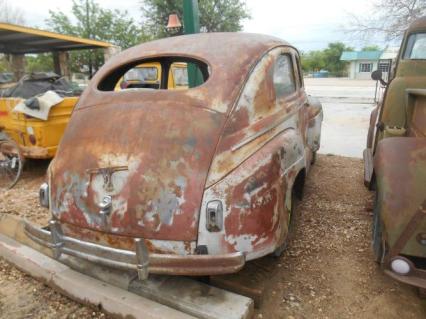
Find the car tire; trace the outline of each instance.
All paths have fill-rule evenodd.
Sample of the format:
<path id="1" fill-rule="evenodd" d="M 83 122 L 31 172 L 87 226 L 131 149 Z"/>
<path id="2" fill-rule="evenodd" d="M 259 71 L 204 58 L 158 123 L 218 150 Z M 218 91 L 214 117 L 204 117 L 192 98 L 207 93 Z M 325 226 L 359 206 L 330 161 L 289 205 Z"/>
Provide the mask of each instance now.
<path id="1" fill-rule="evenodd" d="M 383 224 L 380 217 L 380 213 L 378 203 L 378 193 L 376 190 L 375 196 L 373 214 L 372 240 L 372 245 L 374 256 L 375 261 L 379 264 L 383 262 L 385 254 L 386 249 L 385 248 L 385 244 L 383 238 Z"/>
<path id="2" fill-rule="evenodd" d="M 273 253 L 273 256 L 278 258 L 282 256 L 284 252 L 288 247 L 289 242 L 291 239 L 294 232 L 295 218 L 295 205 L 297 198 L 296 193 L 294 187 L 292 190 L 292 195 L 290 213 L 290 219 L 288 227 L 288 232 L 286 237 L 283 243 L 278 247 L 277 247 Z"/>

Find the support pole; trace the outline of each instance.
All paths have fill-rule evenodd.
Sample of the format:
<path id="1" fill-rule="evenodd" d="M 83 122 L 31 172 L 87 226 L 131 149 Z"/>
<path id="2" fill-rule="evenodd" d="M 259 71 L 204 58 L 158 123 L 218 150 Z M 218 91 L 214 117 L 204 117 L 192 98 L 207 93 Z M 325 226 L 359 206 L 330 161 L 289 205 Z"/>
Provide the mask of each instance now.
<path id="1" fill-rule="evenodd" d="M 184 33 L 187 34 L 191 34 L 198 33 L 200 32 L 199 19 L 199 15 L 198 0 L 184 0 L 183 4 L 184 6 L 183 10 L 184 14 Z"/>
<path id="2" fill-rule="evenodd" d="M 71 80 L 71 75 L 69 67 L 70 63 L 69 62 L 69 55 L 67 51 L 60 51 L 58 52 L 53 52 L 54 67 L 55 73 L 59 74 L 58 75 L 66 77 L 69 80 Z"/>
<path id="3" fill-rule="evenodd" d="M 14 79 L 17 81 L 19 81 L 25 73 L 25 55 L 23 54 L 12 54 L 11 57 L 11 65 L 12 71 L 14 75 Z"/>
<path id="4" fill-rule="evenodd" d="M 200 32 L 199 13 L 198 0 L 184 0 L 183 3 L 184 27 L 184 34 L 192 34 Z M 188 63 L 188 83 L 190 88 L 198 85 L 204 82 L 200 71 L 196 65 L 192 63 Z"/>

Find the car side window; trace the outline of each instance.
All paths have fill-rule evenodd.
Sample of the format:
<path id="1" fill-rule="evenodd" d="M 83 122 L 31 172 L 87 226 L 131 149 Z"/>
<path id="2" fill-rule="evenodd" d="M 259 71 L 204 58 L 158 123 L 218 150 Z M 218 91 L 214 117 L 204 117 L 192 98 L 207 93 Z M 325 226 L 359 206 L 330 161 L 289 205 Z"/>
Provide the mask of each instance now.
<path id="1" fill-rule="evenodd" d="M 296 88 L 294 76 L 294 70 L 292 60 L 290 54 L 281 54 L 277 59 L 275 64 L 274 69 L 273 81 L 277 98 L 285 97 L 295 92 Z"/>

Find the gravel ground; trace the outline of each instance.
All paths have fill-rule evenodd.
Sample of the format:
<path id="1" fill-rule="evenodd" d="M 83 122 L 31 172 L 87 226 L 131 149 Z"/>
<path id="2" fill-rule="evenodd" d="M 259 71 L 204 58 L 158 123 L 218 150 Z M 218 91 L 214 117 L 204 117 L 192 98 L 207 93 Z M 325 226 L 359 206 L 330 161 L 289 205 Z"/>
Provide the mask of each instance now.
<path id="1" fill-rule="evenodd" d="M 307 180 L 304 200 L 298 204 L 295 232 L 289 248 L 280 259 L 270 258 L 272 265 L 263 304 L 256 312 L 256 318 L 388 318 L 392 319 L 407 318 L 422 319 L 426 318 L 426 302 L 418 298 L 415 289 L 398 283 L 385 276 L 373 261 L 370 245 L 371 221 L 371 195 L 362 185 L 362 161 L 357 159 L 335 156 L 320 155 Z M 0 318 L 107 318 L 104 314 L 88 307 L 80 305 L 67 298 L 62 296 L 43 284 L 22 273 L 0 259 Z M 0 211 L 25 217 L 35 222 L 44 223 L 48 218 L 46 211 L 38 207 L 37 190 L 44 177 L 45 163 L 30 163 L 24 177 L 14 189 L 0 195 Z"/>

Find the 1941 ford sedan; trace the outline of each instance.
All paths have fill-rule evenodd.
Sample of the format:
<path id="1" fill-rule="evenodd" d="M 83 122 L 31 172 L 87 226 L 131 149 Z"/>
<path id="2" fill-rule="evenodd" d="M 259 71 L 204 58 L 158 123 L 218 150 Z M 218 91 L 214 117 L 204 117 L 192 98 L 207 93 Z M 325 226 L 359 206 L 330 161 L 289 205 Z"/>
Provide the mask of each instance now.
<path id="1" fill-rule="evenodd" d="M 81 97 L 73 113 L 55 158 L 48 169 L 48 183 L 41 186 L 40 197 L 42 205 L 49 207 L 52 215 L 49 227 L 42 228 L 26 225 L 27 235 L 38 242 L 52 248 L 56 257 L 67 254 L 117 268 L 137 270 L 140 278 L 145 279 L 149 273 L 183 275 L 210 275 L 237 272 L 247 261 L 272 253 L 279 253 L 285 245 L 291 218 L 294 196 L 301 196 L 305 177 L 319 148 L 322 113 L 321 103 L 305 95 L 298 51 L 286 42 L 267 36 L 238 33 L 209 33 L 177 37 L 146 43 L 127 50 L 108 61 L 97 73 Z M 116 91 L 115 86 L 125 73 L 141 63 L 160 63 L 162 71 L 158 89 L 141 88 Z M 168 91 L 169 67 L 175 63 L 186 63 L 189 75 L 189 88 Z"/>

